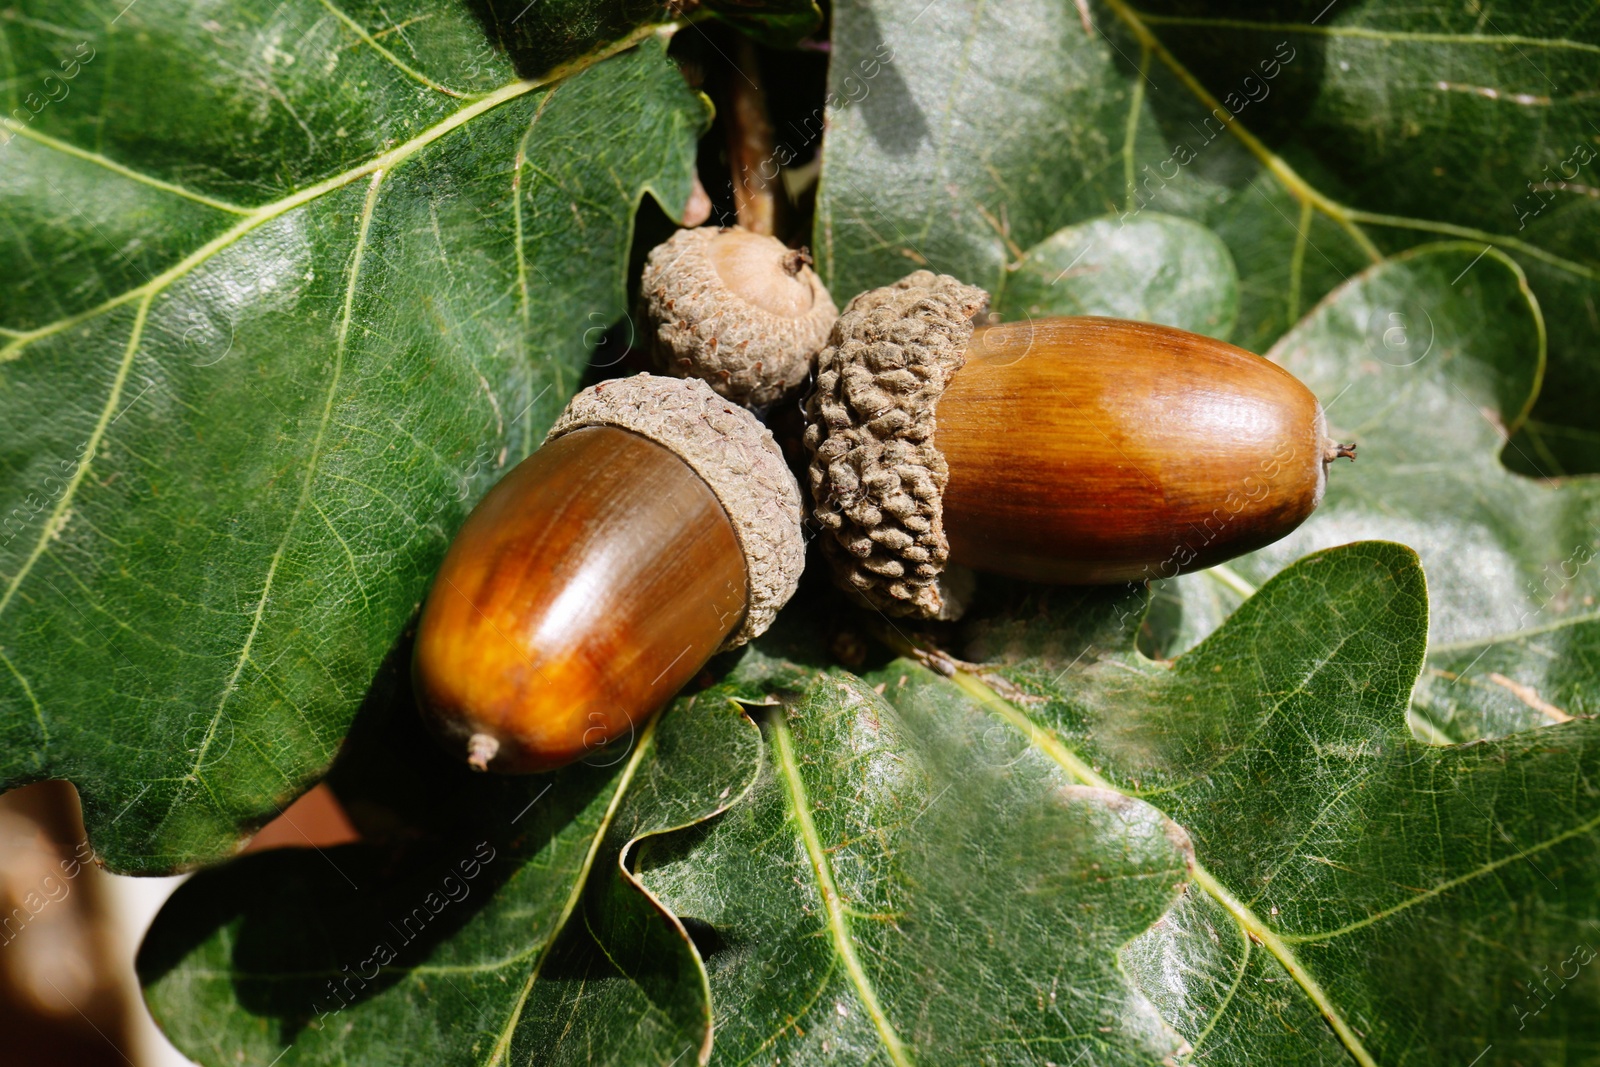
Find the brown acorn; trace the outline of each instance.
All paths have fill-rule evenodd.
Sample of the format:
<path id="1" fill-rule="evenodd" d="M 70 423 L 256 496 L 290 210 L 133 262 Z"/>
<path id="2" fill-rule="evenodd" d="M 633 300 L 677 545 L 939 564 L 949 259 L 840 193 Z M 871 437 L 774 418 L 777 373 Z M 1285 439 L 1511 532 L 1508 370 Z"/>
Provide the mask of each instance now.
<path id="1" fill-rule="evenodd" d="M 717 393 L 746 406 L 764 407 L 795 389 L 808 379 L 814 357 L 826 343 L 838 311 L 811 265 L 811 258 L 804 249 L 790 249 L 775 238 L 736 228 L 703 227 L 682 230 L 650 252 L 641 279 L 640 315 L 645 342 L 662 373 L 705 380 Z"/>
<path id="2" fill-rule="evenodd" d="M 695 676 L 713 654 L 759 636 L 794 590 L 804 559 L 799 490 L 770 434 L 748 412 L 714 395 L 703 382 L 642 375 L 596 385 L 576 396 L 538 451 L 519 464 L 486 494 L 456 536 L 437 574 L 418 626 L 412 672 L 420 708 L 437 733 L 477 769 L 516 772 L 552 770 L 625 736 Z"/>
<path id="3" fill-rule="evenodd" d="M 842 587 L 885 612 L 949 618 L 959 614 L 964 593 L 947 563 L 1049 583 L 1110 583 L 1169 577 L 1224 561 L 1280 539 L 1310 515 L 1322 498 L 1328 463 L 1355 448 L 1328 441 L 1322 408 L 1307 388 L 1277 364 L 1223 342 L 1164 326 L 1095 317 L 1052 318 L 973 328 L 988 294 L 951 278 L 922 271 L 851 301 L 819 359 L 817 388 L 807 404 L 811 486 L 823 543 Z"/>

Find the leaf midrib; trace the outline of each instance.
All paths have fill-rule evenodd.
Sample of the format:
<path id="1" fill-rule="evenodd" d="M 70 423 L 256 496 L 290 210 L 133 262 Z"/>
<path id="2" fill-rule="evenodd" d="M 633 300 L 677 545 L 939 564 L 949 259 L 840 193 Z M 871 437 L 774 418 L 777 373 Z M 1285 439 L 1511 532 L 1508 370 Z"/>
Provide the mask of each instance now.
<path id="1" fill-rule="evenodd" d="M 898 1067 L 912 1067 L 912 1060 L 877 996 L 876 990 L 855 949 L 854 936 L 819 833 L 812 818 L 810 801 L 796 759 L 792 736 L 782 708 L 770 717 L 777 765 L 788 795 L 789 805 L 812 868 L 827 920 L 829 934 L 838 958 L 844 966 L 859 999 L 871 1019 L 889 1058 Z"/>
<path id="2" fill-rule="evenodd" d="M 1521 253 L 1569 273 L 1589 279 L 1600 280 L 1600 268 L 1571 260 L 1516 238 L 1456 224 L 1369 211 L 1344 204 L 1321 192 L 1260 140 L 1185 67 L 1146 23 L 1160 23 L 1158 18 L 1133 9 L 1124 0 L 1105 0 L 1106 4 L 1146 50 L 1152 51 L 1202 105 L 1230 116 L 1225 127 L 1299 203 L 1309 204 L 1338 225 L 1374 264 L 1385 257 L 1362 228 L 1362 224 L 1419 231 L 1473 240 Z"/>
<path id="3" fill-rule="evenodd" d="M 1300 962 L 1288 943 L 1207 871 L 1197 858 L 1190 858 L 1189 865 L 1191 876 L 1198 885 L 1231 914 L 1247 936 L 1254 936 L 1282 965 L 1331 1026 L 1353 1059 L 1363 1067 L 1376 1067 L 1376 1063 L 1358 1036 L 1328 995 Z M 1082 784 L 1141 800 L 1098 773 L 1050 732 L 1041 728 L 1020 710 L 1002 697 L 978 676 L 958 668 L 950 680 L 979 703 L 1020 731 L 1036 746 Z"/>
<path id="4" fill-rule="evenodd" d="M 284 214 L 380 170 L 390 171 L 423 149 L 486 112 L 537 89 L 565 80 L 616 54 L 633 47 L 662 30 L 664 24 L 644 24 L 617 41 L 557 67 L 543 77 L 510 82 L 476 100 L 403 143 L 356 166 L 268 204 L 249 210 L 241 221 L 151 279 L 89 309 L 36 328 L 18 331 L 8 329 L 14 340 L 0 348 L 0 364 L 14 360 L 29 343 L 63 331 L 138 298 L 159 293 L 249 233 Z M 158 179 L 140 176 L 145 183 L 165 185 Z"/>
<path id="5" fill-rule="evenodd" d="M 1376 1063 L 1353 1028 L 1345 1019 L 1331 998 L 1299 960 L 1288 943 L 1209 872 L 1198 859 L 1191 861 L 1191 875 L 1196 883 L 1232 915 L 1246 933 L 1267 948 L 1301 988 L 1332 1028 L 1353 1059 L 1363 1067 L 1376 1067 Z"/>
<path id="6" fill-rule="evenodd" d="M 1323 1015 L 1352 1056 L 1363 1067 L 1376 1067 L 1375 1062 L 1350 1024 L 1344 1018 L 1328 994 L 1299 960 L 1292 946 L 1321 943 L 1364 929 L 1510 864 L 1600 828 L 1600 815 L 1550 838 L 1477 867 L 1389 907 L 1333 930 L 1293 934 L 1277 932 L 1194 858 L 1189 866 L 1195 883 L 1229 912 L 1245 933 L 1269 950 Z M 1093 770 L 1055 736 L 1042 728 L 976 676 L 958 668 L 951 680 L 984 707 L 1006 720 L 1066 771 L 1085 785 L 1112 790 L 1122 795 L 1142 799 L 1140 794 L 1125 791 Z"/>

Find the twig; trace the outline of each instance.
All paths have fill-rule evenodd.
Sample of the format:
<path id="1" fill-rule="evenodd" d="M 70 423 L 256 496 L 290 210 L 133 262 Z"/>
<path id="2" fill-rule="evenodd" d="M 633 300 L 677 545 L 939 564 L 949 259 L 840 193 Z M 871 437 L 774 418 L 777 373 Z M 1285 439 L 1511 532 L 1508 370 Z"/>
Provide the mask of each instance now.
<path id="1" fill-rule="evenodd" d="M 769 236 L 776 232 L 777 196 L 777 166 L 774 154 L 773 131 L 767 108 L 755 47 L 748 39 L 740 38 L 729 79 L 730 108 L 727 118 L 728 155 L 738 224 L 744 229 Z"/>

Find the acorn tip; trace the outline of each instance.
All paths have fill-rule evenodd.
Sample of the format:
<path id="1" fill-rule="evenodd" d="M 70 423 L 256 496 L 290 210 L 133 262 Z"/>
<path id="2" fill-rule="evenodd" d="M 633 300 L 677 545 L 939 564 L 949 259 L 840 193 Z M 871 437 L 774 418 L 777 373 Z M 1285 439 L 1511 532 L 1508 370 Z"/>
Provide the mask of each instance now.
<path id="1" fill-rule="evenodd" d="M 488 764 L 497 754 L 499 747 L 498 739 L 483 733 L 475 733 L 468 740 L 468 763 L 473 769 L 481 772 L 487 770 Z"/>
<path id="2" fill-rule="evenodd" d="M 1356 443 L 1344 444 L 1330 441 L 1325 450 L 1324 463 L 1330 463 L 1339 458 L 1347 458 L 1354 462 L 1357 457 L 1357 447 Z"/>

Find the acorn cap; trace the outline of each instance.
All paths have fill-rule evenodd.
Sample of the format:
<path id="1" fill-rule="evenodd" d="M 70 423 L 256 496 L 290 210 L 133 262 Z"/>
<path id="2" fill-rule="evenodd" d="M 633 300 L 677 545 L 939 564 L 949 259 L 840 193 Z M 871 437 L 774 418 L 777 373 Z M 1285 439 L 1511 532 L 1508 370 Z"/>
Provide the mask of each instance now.
<path id="1" fill-rule="evenodd" d="M 601 382 L 577 393 L 547 435 L 546 442 L 579 428 L 608 425 L 630 431 L 670 449 L 703 479 L 727 514 L 744 556 L 748 587 L 748 602 L 743 622 L 723 646 L 724 650 L 740 646 L 763 633 L 796 590 L 805 559 L 800 489 L 771 433 L 750 413 L 715 394 L 705 382 L 641 374 L 634 377 Z"/>
<path id="2" fill-rule="evenodd" d="M 828 347 L 819 355 L 816 388 L 807 402 L 806 445 L 811 454 L 809 473 L 815 516 L 824 529 L 819 539 L 840 587 L 887 614 L 945 618 L 958 617 L 965 599 L 945 568 L 950 550 L 942 526 L 942 496 L 949 477 L 945 456 L 933 445 L 936 405 L 952 376 L 963 366 L 975 316 L 989 304 L 987 292 L 924 269 L 890 286 L 865 292 L 852 299 L 836 323 Z"/>
<path id="3" fill-rule="evenodd" d="M 725 398 L 753 407 L 768 405 L 807 380 L 814 355 L 826 344 L 838 311 L 803 251 L 789 249 L 776 239 L 735 228 L 702 227 L 682 230 L 650 252 L 642 275 L 640 312 L 648 345 L 658 368 L 669 375 L 702 379 Z"/>

